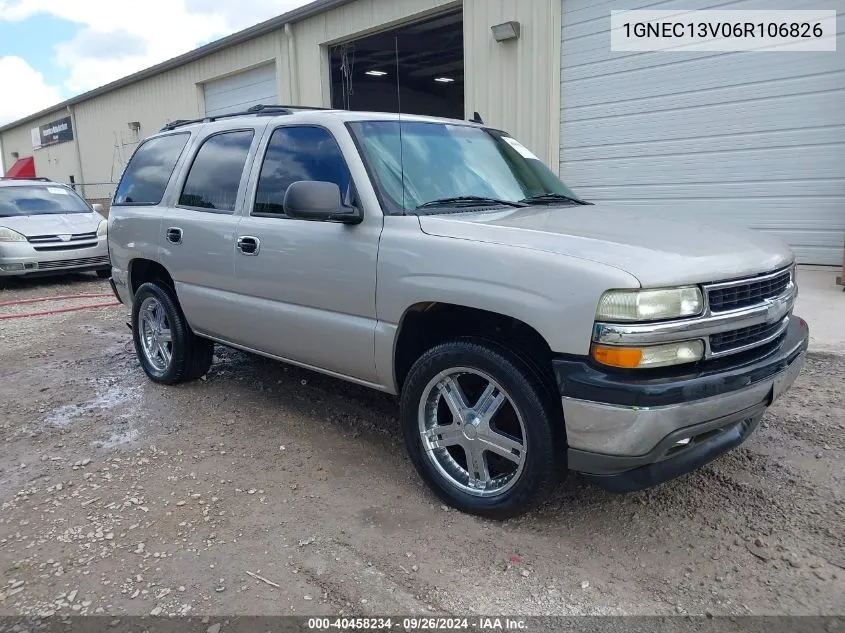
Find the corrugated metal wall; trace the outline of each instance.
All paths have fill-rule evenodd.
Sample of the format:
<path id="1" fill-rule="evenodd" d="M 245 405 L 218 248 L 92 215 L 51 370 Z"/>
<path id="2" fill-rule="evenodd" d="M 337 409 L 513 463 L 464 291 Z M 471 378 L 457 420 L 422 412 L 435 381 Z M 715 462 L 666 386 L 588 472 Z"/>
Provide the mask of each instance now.
<path id="1" fill-rule="evenodd" d="M 76 181 L 80 180 L 76 150 L 76 142 L 80 130 L 73 129 L 75 140 L 34 150 L 32 144 L 31 129 L 69 116 L 69 112 L 65 108 L 29 122 L 2 134 L 3 166 L 8 170 L 16 161 L 11 157 L 12 152 L 18 152 L 21 158 L 32 156 L 35 160 L 36 171 L 37 175 L 67 182 L 72 174 Z"/>
<path id="2" fill-rule="evenodd" d="M 279 103 L 277 88 L 278 81 L 276 67 L 274 63 L 248 70 L 204 84 L 204 103 L 206 116 L 216 116 L 233 112 L 242 112 L 255 105 Z"/>
<path id="3" fill-rule="evenodd" d="M 645 8 L 674 9 L 762 9 L 771 4 L 760 0 L 736 0 L 727 7 L 719 0 L 666 0 L 656 8 L 651 0 L 619 0 L 613 3 L 590 0 L 563 0 L 561 175 L 587 199 L 606 200 L 649 214 L 679 216 L 721 226 L 732 223 L 774 234 L 789 242 L 801 262 L 837 265 L 841 262 L 845 211 L 845 52 L 751 52 L 729 53 L 689 52 L 610 52 L 610 10 Z M 810 0 L 794 7 L 804 9 L 837 9 L 839 35 L 845 30 L 845 0 Z M 781 8 L 794 8 L 790 2 L 780 2 Z"/>
<path id="4" fill-rule="evenodd" d="M 79 138 L 85 179 L 89 182 L 116 181 L 139 140 L 158 131 L 168 121 L 185 118 L 196 118 L 204 113 L 202 84 L 206 81 L 249 68 L 275 61 L 280 54 L 282 34 L 272 33 L 214 54 L 173 70 L 81 103 L 74 107 L 80 132 Z M 140 133 L 135 134 L 127 125 L 134 120 L 141 123 Z"/>
<path id="5" fill-rule="evenodd" d="M 489 124 L 505 128 L 556 169 L 559 137 L 551 132 L 559 126 L 560 0 L 367 0 L 359 0 L 291 25 L 289 35 L 283 29 L 220 51 L 176 69 L 73 105 L 77 123 L 77 132 L 85 182 L 112 182 L 118 179 L 130 155 L 141 139 L 159 130 L 169 120 L 201 117 L 205 111 L 203 83 L 275 61 L 280 102 L 319 106 L 331 105 L 328 46 L 464 5 L 466 103 L 468 117 L 477 109 Z M 47 153 L 43 149 L 35 152 L 39 173 L 64 182 L 72 172 L 80 180 L 79 173 L 67 169 L 74 164 L 75 145 L 68 143 Z M 19 151 L 23 157 L 31 154 L 29 130 L 35 123 L 28 123 L 2 134 L 4 161 L 10 165 L 10 152 Z M 523 34 L 518 41 L 499 44 L 494 41 L 489 27 L 508 20 L 519 20 Z M 133 121 L 141 124 L 138 133 L 129 128 Z M 96 197 L 103 196 L 102 186 L 97 188 Z M 66 115 L 63 111 L 44 121 Z"/>
<path id="6" fill-rule="evenodd" d="M 560 36 L 561 0 L 464 0 L 466 107 L 468 117 L 477 110 L 488 125 L 505 128 L 554 169 L 558 168 L 559 135 L 552 131 L 560 129 Z M 491 26 L 512 20 L 520 22 L 521 38 L 497 43 L 491 34 Z"/>

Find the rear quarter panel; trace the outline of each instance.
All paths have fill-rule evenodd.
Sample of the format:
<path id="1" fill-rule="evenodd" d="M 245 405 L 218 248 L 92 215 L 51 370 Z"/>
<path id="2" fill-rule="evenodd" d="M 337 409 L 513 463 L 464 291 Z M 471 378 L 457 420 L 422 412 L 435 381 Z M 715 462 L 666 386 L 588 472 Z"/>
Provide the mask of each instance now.
<path id="1" fill-rule="evenodd" d="M 159 239 L 162 210 L 159 206 L 119 206 L 111 207 L 108 222 L 108 236 L 109 252 L 112 265 L 112 279 L 122 302 L 127 305 L 131 305 L 133 297 L 128 275 L 131 262 L 136 259 L 146 259 L 158 261 Z"/>
<path id="2" fill-rule="evenodd" d="M 112 277 L 121 301 L 127 305 L 131 305 L 133 297 L 129 277 L 132 261 L 136 259 L 146 259 L 161 263 L 161 243 L 163 235 L 161 226 L 166 207 L 175 194 L 177 177 L 181 172 L 197 141 L 196 130 L 184 130 L 190 136 L 172 171 L 162 199 L 158 205 L 142 205 L 112 204 L 109 211 L 108 222 L 108 237 L 109 253 L 112 265 Z M 144 140 L 138 147 L 150 139 L 159 135 L 154 135 Z M 133 162 L 131 157 L 126 168 Z M 125 177 L 125 169 L 120 181 Z M 174 271 L 169 271 L 172 277 Z"/>

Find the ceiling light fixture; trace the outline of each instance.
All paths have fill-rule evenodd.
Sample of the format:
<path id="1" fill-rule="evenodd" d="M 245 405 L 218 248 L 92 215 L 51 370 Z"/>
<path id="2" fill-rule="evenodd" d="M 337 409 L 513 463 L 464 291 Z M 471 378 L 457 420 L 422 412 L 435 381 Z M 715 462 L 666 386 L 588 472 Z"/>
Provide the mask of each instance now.
<path id="1" fill-rule="evenodd" d="M 365 72 L 365 74 L 370 76 L 379 77 L 387 75 L 387 72 L 379 70 L 370 70 Z"/>
<path id="2" fill-rule="evenodd" d="M 452 83 L 456 80 L 454 78 L 446 77 L 438 77 L 434 79 L 435 82 L 444 83 Z"/>

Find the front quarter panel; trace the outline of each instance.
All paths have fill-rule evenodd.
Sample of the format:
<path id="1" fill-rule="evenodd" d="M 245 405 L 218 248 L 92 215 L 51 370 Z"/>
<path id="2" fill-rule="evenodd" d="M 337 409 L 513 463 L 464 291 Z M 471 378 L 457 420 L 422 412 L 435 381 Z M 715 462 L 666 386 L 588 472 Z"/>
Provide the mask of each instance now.
<path id="1" fill-rule="evenodd" d="M 441 302 L 489 311 L 518 319 L 537 330 L 556 354 L 588 355 L 597 304 L 602 293 L 611 288 L 636 288 L 641 286 L 635 277 L 619 269 L 591 261 L 526 248 L 423 234 L 416 216 L 387 216 L 379 250 L 377 304 L 379 326 L 376 336 L 376 360 L 379 377 L 396 392 L 393 368 L 394 345 L 402 319 L 409 308 L 420 303 Z"/>

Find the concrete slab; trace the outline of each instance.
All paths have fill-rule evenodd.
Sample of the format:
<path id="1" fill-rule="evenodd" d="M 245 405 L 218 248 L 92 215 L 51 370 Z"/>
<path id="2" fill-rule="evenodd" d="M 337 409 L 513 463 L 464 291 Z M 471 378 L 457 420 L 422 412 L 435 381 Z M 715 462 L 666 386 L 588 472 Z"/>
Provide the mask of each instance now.
<path id="1" fill-rule="evenodd" d="M 807 321 L 810 328 L 810 351 L 827 352 L 845 354 L 845 293 L 842 286 L 836 285 L 836 277 L 842 274 L 841 268 L 835 267 L 801 265 L 798 270 L 798 279 L 799 295 L 793 312 Z"/>

